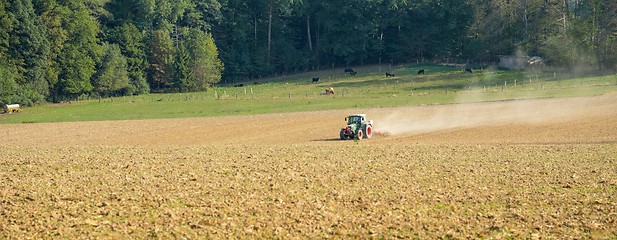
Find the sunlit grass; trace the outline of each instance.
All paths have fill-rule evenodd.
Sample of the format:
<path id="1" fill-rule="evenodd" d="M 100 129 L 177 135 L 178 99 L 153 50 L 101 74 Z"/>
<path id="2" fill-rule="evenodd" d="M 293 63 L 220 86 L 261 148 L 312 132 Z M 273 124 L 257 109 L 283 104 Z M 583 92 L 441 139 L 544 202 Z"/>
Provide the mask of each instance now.
<path id="1" fill-rule="evenodd" d="M 233 84 L 219 86 L 205 92 L 191 93 L 157 94 L 101 99 L 95 99 L 59 104 L 52 104 L 24 109 L 23 113 L 7 115 L 0 115 L 0 123 L 22 123 L 120 120 L 179 118 L 259 114 L 355 108 L 367 108 L 486 101 L 494 101 L 518 99 L 567 97 L 600 95 L 611 92 L 617 92 L 617 75 L 575 77 L 551 72 L 530 72 L 475 69 L 473 74 L 466 73 L 461 69 L 436 65 L 408 65 L 390 68 L 374 66 L 354 69 L 359 72 L 356 76 L 345 75 L 341 69 L 304 73 L 245 82 L 243 87 L 233 87 Z M 324 95 L 325 89 L 333 86 L 336 95 Z M 384 71 L 393 71 L 397 77 L 386 77 Z M 314 77 L 321 77 L 317 84 L 310 80 Z M 425 74 L 417 75 L 418 69 L 425 69 Z"/>

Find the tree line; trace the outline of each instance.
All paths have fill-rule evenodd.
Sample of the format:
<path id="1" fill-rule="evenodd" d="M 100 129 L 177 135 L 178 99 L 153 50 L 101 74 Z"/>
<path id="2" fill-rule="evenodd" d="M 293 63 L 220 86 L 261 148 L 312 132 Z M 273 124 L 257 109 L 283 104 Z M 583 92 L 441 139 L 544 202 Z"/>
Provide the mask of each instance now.
<path id="1" fill-rule="evenodd" d="M 99 0 L 0 0 L 0 102 L 30 104 L 47 101 L 57 102 L 86 96 L 99 97 L 141 94 L 152 92 L 175 92 L 202 91 L 222 80 L 227 83 L 269 76 L 322 69 L 370 64 L 394 64 L 421 61 L 446 61 L 472 64 L 496 62 L 499 55 L 519 54 L 544 57 L 546 64 L 565 67 L 587 66 L 593 69 L 615 70 L 617 63 L 617 2 L 600 0 L 381 0 Z"/>

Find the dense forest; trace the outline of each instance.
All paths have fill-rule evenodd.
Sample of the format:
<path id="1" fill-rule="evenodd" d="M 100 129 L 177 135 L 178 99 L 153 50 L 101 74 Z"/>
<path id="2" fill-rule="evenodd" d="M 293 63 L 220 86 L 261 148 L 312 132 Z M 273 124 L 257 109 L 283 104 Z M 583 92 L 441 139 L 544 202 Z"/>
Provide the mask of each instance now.
<path id="1" fill-rule="evenodd" d="M 563 67 L 585 66 L 594 70 L 615 70 L 617 66 L 617 1 L 594 0 L 368 0 L 90 0 L 0 0 L 0 103 L 18 103 L 29 105 L 47 101 L 56 102 L 84 97 L 106 97 L 161 92 L 201 91 L 221 81 L 228 82 L 321 69 L 372 64 L 396 64 L 412 62 L 454 62 L 470 64 L 483 64 L 497 61 L 497 56 L 517 54 L 542 57 L 548 65 Z"/>

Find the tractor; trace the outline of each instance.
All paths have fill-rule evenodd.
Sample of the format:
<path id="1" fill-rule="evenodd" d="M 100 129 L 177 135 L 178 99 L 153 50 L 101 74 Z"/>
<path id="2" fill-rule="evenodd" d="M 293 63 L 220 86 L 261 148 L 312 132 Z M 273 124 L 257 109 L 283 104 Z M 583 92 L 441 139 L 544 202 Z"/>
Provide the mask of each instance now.
<path id="1" fill-rule="evenodd" d="M 372 131 L 373 120 L 366 120 L 366 114 L 356 114 L 347 116 L 344 121 L 347 121 L 347 126 L 341 129 L 340 134 L 340 139 L 343 140 L 355 139 L 360 140 L 364 138 L 372 138 Z"/>

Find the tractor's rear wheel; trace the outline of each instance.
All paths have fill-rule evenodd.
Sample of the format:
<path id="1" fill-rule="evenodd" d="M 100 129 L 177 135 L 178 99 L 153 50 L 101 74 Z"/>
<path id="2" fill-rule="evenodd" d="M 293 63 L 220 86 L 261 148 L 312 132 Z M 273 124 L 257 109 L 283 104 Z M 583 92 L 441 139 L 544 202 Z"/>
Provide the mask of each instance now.
<path id="1" fill-rule="evenodd" d="M 368 139 L 372 137 L 372 126 L 370 125 L 366 125 L 364 129 L 364 137 Z"/>
<path id="2" fill-rule="evenodd" d="M 340 139 L 343 140 L 347 140 L 347 138 L 345 134 L 345 129 L 341 129 L 340 134 Z"/>

